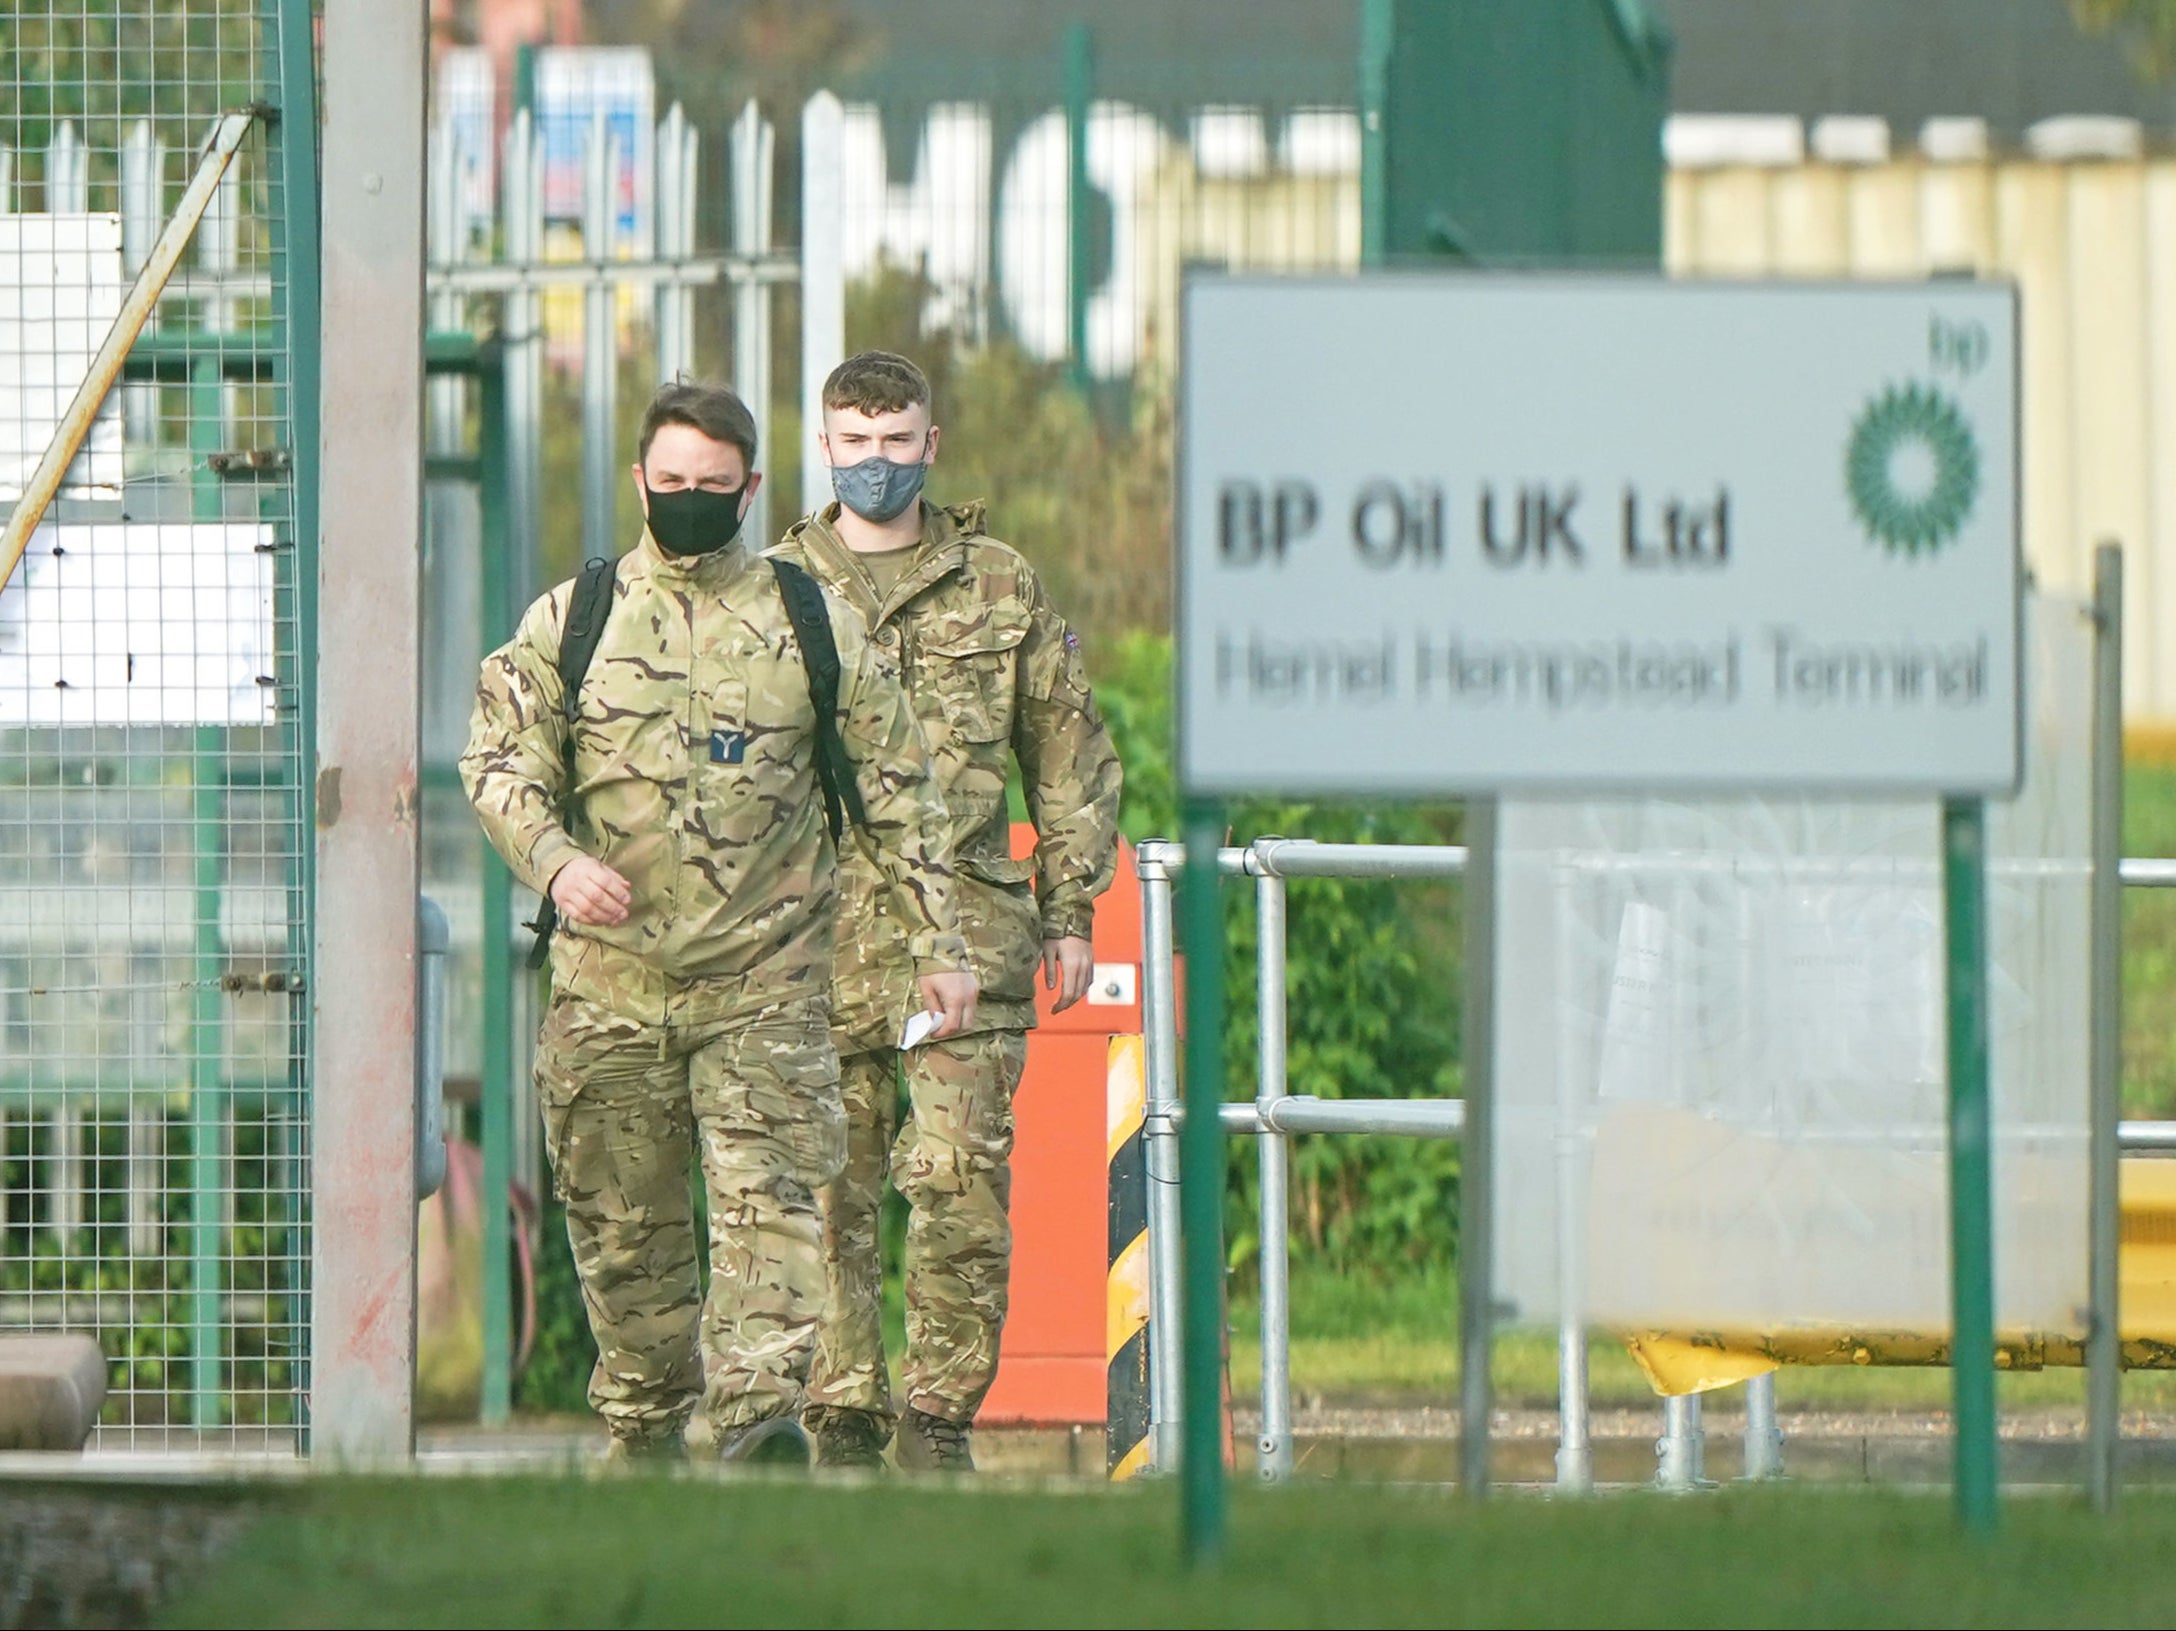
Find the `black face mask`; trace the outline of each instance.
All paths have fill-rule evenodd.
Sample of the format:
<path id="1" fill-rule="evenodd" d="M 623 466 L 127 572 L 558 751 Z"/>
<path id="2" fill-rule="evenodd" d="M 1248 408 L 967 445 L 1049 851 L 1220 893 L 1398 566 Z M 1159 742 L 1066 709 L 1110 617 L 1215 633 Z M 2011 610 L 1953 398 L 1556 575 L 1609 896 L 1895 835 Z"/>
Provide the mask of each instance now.
<path id="1" fill-rule="evenodd" d="M 735 539 L 741 524 L 742 491 L 720 492 L 697 488 L 663 491 L 649 490 L 648 530 L 666 554 L 677 557 L 700 556 L 720 550 Z"/>

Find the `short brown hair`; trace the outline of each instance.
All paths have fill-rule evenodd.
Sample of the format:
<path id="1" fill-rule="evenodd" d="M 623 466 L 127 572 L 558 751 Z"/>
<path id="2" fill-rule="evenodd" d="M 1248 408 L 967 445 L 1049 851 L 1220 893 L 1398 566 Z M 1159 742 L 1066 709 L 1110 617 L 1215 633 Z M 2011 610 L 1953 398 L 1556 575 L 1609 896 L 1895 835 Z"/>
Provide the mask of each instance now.
<path id="1" fill-rule="evenodd" d="M 915 405 L 931 405 L 931 390 L 928 379 L 916 364 L 904 356 L 880 350 L 866 350 L 849 357 L 830 372 L 822 390 L 823 409 L 848 408 L 870 415 L 896 412 Z"/>
<path id="2" fill-rule="evenodd" d="M 709 438 L 738 447 L 750 472 L 755 468 L 758 439 L 752 413 L 735 392 L 723 387 L 678 379 L 659 387 L 644 411 L 638 439 L 638 462 L 646 464 L 647 452 L 658 430 L 668 424 L 688 425 Z"/>

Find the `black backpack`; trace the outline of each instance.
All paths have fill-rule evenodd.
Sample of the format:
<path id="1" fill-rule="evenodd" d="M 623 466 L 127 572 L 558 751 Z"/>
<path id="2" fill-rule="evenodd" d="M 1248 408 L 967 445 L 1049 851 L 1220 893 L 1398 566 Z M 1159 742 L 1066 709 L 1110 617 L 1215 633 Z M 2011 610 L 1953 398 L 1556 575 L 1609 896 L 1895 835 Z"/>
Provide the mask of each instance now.
<path id="1" fill-rule="evenodd" d="M 816 774 L 825 804 L 828 828 L 836 845 L 847 821 L 866 826 L 866 816 L 852 768 L 837 727 L 838 687 L 841 669 L 833 630 L 820 586 L 800 565 L 775 557 L 771 562 L 803 659 L 816 720 Z M 585 562 L 570 599 L 557 664 L 562 683 L 567 724 L 567 769 L 571 792 L 575 728 L 583 682 L 611 609 L 617 562 L 594 556 Z M 536 918 L 526 924 L 537 933 L 527 963 L 532 969 L 543 966 L 559 914 L 547 890 Z"/>

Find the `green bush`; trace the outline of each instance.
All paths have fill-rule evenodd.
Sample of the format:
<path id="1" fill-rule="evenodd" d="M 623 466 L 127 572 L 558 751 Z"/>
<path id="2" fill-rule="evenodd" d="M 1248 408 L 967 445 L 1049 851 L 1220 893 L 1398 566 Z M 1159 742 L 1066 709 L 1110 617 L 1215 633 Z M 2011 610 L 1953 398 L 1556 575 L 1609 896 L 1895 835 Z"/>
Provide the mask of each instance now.
<path id="1" fill-rule="evenodd" d="M 1458 1093 L 1458 933 L 1455 889 L 1446 884 L 1307 878 L 1287 884 L 1287 1078 L 1291 1091 L 1330 1098 L 1450 1096 Z M 1291 1141 L 1291 1214 L 1297 1249 L 1349 1274 L 1455 1262 L 1458 1154 L 1455 1142 L 1326 1134 Z M 1180 821 L 1171 762 L 1171 640 L 1137 630 L 1109 644 L 1097 666 L 1097 696 L 1126 770 L 1123 829 L 1131 839 L 1177 836 Z M 1456 843 L 1461 826 L 1455 809 L 1254 802 L 1231 807 L 1229 842 L 1287 834 L 1329 842 Z M 1226 1099 L 1253 1099 L 1258 1053 L 1255 1007 L 1256 913 L 1248 888 L 1225 880 Z M 1256 1258 L 1258 1167 L 1244 1147 L 1234 1146 L 1228 1166 L 1227 1221 L 1231 1265 L 1243 1273 Z"/>
<path id="2" fill-rule="evenodd" d="M 563 1205 L 547 1191 L 541 1209 L 535 1263 L 536 1329 L 529 1359 L 513 1380 L 513 1404 L 522 1412 L 559 1414 L 588 1411 L 586 1390 L 597 1356 L 567 1238 Z"/>
<path id="3" fill-rule="evenodd" d="M 948 331 L 920 332 L 931 286 L 919 273 L 891 267 L 849 288 L 845 327 L 848 349 L 883 348 L 911 356 L 930 379 L 940 444 L 927 489 L 935 503 L 986 500 L 989 532 L 1026 553 L 1092 653 L 1134 629 L 1164 630 L 1169 626 L 1171 599 L 1170 539 L 1173 399 L 1167 382 L 1144 368 L 1129 395 L 1089 402 L 1066 384 L 1062 365 L 1038 362 L 1010 340 L 973 344 Z"/>
<path id="4" fill-rule="evenodd" d="M 35 1158 L 34 1116 L 0 1129 L 0 1192 L 9 1202 L 0 1213 L 0 1298 L 30 1308 L 29 1324 L 94 1329 L 105 1356 L 109 1391 L 100 1416 L 107 1425 L 185 1424 L 195 1421 L 193 1211 L 187 1183 L 192 1155 L 186 1121 L 170 1117 L 163 1125 L 155 1247 L 138 1250 L 128 1212 L 129 1121 L 125 1116 L 98 1110 L 83 1118 L 85 1209 L 81 1225 L 62 1234 L 35 1213 L 32 1203 L 44 1164 Z M 307 1265 L 294 1222 L 293 1175 L 279 1165 L 280 1130 L 270 1116 L 238 1115 L 232 1123 L 231 1224 L 217 1230 L 219 1409 L 231 1424 L 288 1424 L 297 1420 L 299 1359 L 308 1332 L 297 1276 Z"/>

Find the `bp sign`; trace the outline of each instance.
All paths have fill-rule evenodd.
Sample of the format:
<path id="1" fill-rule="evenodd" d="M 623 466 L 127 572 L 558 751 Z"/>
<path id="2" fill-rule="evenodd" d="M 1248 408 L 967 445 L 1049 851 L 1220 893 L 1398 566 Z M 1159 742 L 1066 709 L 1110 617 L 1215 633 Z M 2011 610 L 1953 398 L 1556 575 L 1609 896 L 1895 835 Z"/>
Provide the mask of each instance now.
<path id="1" fill-rule="evenodd" d="M 1179 496 L 1181 776 L 1188 791 L 1423 794 L 1612 789 L 2003 793 L 2015 787 L 2020 767 L 2020 570 L 2017 524 L 2016 292 L 2003 284 L 1716 284 L 1638 277 L 1392 273 L 1312 280 L 1199 272 L 1183 289 Z"/>

